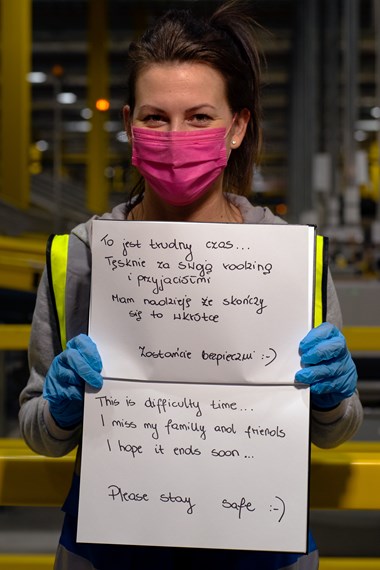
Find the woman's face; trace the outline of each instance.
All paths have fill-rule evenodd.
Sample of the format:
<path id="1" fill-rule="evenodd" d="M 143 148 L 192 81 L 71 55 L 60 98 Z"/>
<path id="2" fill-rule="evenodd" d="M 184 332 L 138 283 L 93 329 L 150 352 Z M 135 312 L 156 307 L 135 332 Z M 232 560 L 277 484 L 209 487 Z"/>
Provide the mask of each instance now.
<path id="1" fill-rule="evenodd" d="M 226 88 L 224 80 L 220 73 L 207 64 L 190 63 L 173 63 L 153 64 L 140 72 L 136 81 L 135 106 L 132 117 L 129 116 L 129 109 L 125 108 L 125 118 L 131 122 L 133 126 L 166 131 L 181 131 L 223 127 L 227 129 L 226 145 L 230 148 L 237 148 L 244 136 L 245 128 L 238 127 L 241 122 L 240 115 L 234 118 L 229 106 L 226 95 Z M 230 146 L 232 137 L 235 145 Z"/>
<path id="2" fill-rule="evenodd" d="M 168 63 L 164 64 L 153 64 L 141 71 L 137 77 L 135 89 L 135 106 L 132 113 L 127 105 L 124 109 L 124 118 L 128 134 L 134 151 L 138 144 L 133 142 L 132 127 L 145 130 L 166 132 L 170 131 L 179 132 L 190 131 L 194 134 L 210 129 L 225 130 L 224 140 L 215 139 L 215 147 L 200 156 L 205 144 L 204 140 L 189 145 L 189 153 L 193 152 L 191 161 L 186 163 L 186 156 L 177 156 L 181 147 L 177 147 L 176 168 L 170 162 L 166 162 L 166 153 L 163 159 L 166 167 L 157 168 L 156 162 L 152 165 L 150 161 L 142 162 L 141 154 L 138 158 L 132 152 L 132 161 L 145 179 L 145 205 L 152 204 L 176 209 L 186 207 L 195 209 L 219 200 L 224 203 L 223 192 L 224 165 L 220 149 L 221 144 L 227 148 L 224 157 L 229 156 L 233 149 L 238 148 L 243 139 L 250 115 L 248 109 L 233 115 L 227 100 L 225 83 L 222 75 L 210 66 L 198 63 Z M 207 166 L 207 159 L 211 154 L 211 166 Z M 169 158 L 174 161 L 173 154 L 168 154 Z M 212 156 L 214 149 L 218 156 Z"/>

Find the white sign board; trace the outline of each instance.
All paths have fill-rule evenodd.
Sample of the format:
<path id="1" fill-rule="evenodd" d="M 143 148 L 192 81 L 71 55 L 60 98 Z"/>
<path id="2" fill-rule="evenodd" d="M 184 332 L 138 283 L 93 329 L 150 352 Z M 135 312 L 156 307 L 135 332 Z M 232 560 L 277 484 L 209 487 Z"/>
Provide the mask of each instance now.
<path id="1" fill-rule="evenodd" d="M 125 222 L 98 220 L 93 222 L 92 251 L 93 258 L 90 321 L 90 335 L 101 350 L 104 377 L 140 380 L 230 383 L 288 383 L 293 381 L 295 372 L 299 369 L 298 343 L 312 327 L 315 229 L 309 226 L 150 222 Z"/>
<path id="2" fill-rule="evenodd" d="M 78 541 L 118 544 L 158 545 L 299 552 L 306 552 L 309 443 L 309 389 L 293 386 L 294 373 L 300 368 L 299 342 L 312 326 L 315 229 L 306 226 L 93 221 L 92 252 L 93 259 L 89 333 L 96 343 L 103 361 L 104 387 L 98 392 L 86 390 L 78 531 Z"/>
<path id="3" fill-rule="evenodd" d="M 292 386 L 241 386 L 137 382 L 106 380 L 100 393 L 88 391 L 86 398 L 82 459 L 78 540 L 84 542 L 306 552 L 307 543 L 308 460 L 309 450 L 309 389 Z"/>

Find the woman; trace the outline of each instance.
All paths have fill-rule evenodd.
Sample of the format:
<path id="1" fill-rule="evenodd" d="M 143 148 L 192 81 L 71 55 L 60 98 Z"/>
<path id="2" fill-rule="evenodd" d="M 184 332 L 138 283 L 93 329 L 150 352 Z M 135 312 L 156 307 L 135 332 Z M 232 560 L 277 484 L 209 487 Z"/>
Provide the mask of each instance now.
<path id="1" fill-rule="evenodd" d="M 207 22 L 182 11 L 170 11 L 129 48 L 128 104 L 124 109 L 125 124 L 132 146 L 132 161 L 142 176 L 132 198 L 102 217 L 108 219 L 248 223 L 283 223 L 267 209 L 252 206 L 243 195 L 250 192 L 254 166 L 257 162 L 260 145 L 260 60 L 254 34 L 256 25 L 244 5 L 237 0 L 222 5 Z M 33 322 L 30 346 L 30 380 L 20 396 L 20 422 L 22 433 L 29 446 L 37 452 L 51 456 L 62 456 L 79 444 L 82 424 L 84 382 L 98 388 L 102 385 L 101 360 L 95 345 L 87 335 L 91 257 L 90 246 L 91 220 L 74 229 L 70 236 L 66 285 L 66 321 L 67 347 L 62 350 L 59 326 L 55 318 L 55 300 L 52 296 L 53 286 L 47 270 L 42 277 Z M 260 569 L 317 569 L 318 553 L 311 537 L 308 555 L 191 549 L 156 548 L 82 544 L 76 544 L 76 531 L 80 462 L 79 452 L 73 483 L 64 507 L 65 520 L 56 559 L 55 569 L 161 568 L 166 569 L 215 567 Z M 357 431 L 362 419 L 362 411 L 356 390 L 356 370 L 339 329 L 341 325 L 340 309 L 333 284 L 329 276 L 327 322 L 310 332 L 300 345 L 302 369 L 296 374 L 296 380 L 310 384 L 312 407 L 311 433 L 313 442 L 322 447 L 333 447 L 348 439 Z"/>

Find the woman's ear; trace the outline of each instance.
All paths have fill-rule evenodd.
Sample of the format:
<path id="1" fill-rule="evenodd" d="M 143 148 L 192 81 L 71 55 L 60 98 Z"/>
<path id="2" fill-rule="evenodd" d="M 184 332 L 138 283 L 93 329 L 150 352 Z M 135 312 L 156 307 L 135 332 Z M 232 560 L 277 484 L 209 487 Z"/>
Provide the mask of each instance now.
<path id="1" fill-rule="evenodd" d="M 127 134 L 128 140 L 131 141 L 131 137 L 132 133 L 131 128 L 131 116 L 130 109 L 129 105 L 125 105 L 123 108 L 123 113 L 124 127 Z"/>
<path id="2" fill-rule="evenodd" d="M 230 144 L 231 148 L 234 149 L 238 148 L 241 144 L 244 138 L 251 115 L 249 109 L 245 108 L 240 111 L 236 116 L 231 132 L 232 134 Z"/>

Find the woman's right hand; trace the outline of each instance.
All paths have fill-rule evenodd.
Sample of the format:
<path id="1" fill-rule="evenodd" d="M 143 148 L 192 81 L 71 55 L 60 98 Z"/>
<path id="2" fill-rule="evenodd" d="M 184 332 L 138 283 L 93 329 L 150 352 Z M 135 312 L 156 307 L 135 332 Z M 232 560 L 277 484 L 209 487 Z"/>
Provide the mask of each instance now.
<path id="1" fill-rule="evenodd" d="M 80 423 L 83 417 L 84 383 L 86 382 L 91 386 L 98 389 L 102 387 L 103 379 L 100 373 L 102 369 L 102 362 L 96 346 L 90 337 L 84 334 L 80 334 L 69 341 L 65 350 L 55 357 L 46 376 L 43 391 L 43 396 L 49 403 L 49 410 L 56 423 L 63 428 L 74 427 Z"/>

